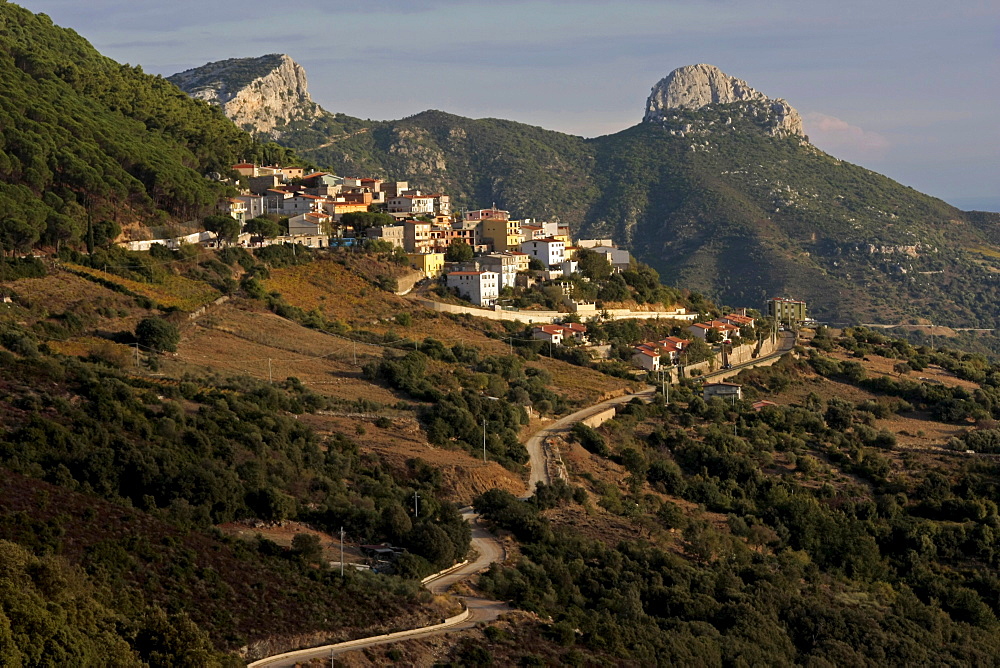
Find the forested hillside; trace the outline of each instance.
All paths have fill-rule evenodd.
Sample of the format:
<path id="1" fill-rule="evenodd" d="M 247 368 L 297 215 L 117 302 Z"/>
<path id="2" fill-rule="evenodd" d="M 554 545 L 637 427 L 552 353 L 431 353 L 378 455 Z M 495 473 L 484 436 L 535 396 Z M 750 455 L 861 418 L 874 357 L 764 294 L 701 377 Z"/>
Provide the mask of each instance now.
<path id="1" fill-rule="evenodd" d="M 997 215 L 966 213 L 873 172 L 831 157 L 796 137 L 773 138 L 758 128 L 751 103 L 738 103 L 679 113 L 667 124 L 644 123 L 612 135 L 585 139 L 498 119 L 471 120 L 435 111 L 392 122 L 376 123 L 370 130 L 334 135 L 321 149 L 309 150 L 314 137 L 287 133 L 281 140 L 338 172 L 407 178 L 425 188 L 449 191 L 458 206 L 483 206 L 494 202 L 516 216 L 557 219 L 570 224 L 579 238 L 609 236 L 658 269 L 667 282 L 703 292 L 727 304 L 759 304 L 770 295 L 785 294 L 806 299 L 816 317 L 847 321 L 892 321 L 919 316 L 954 325 L 992 326 L 1000 321 L 994 300 L 966 301 L 973 288 L 993 294 L 998 288 L 994 273 L 983 262 L 998 224 Z"/>
<path id="2" fill-rule="evenodd" d="M 190 99 L 160 77 L 145 75 L 140 67 L 119 64 L 101 55 L 74 31 L 54 26 L 48 17 L 5 2 L 0 5 L 0 122 L 0 249 L 25 252 L 38 242 L 53 245 L 78 242 L 86 237 L 88 225 L 106 219 L 124 227 L 188 221 L 211 211 L 227 187 L 204 177 L 211 172 L 227 174 L 233 163 L 242 159 L 277 161 L 286 158 L 285 148 L 256 145 L 248 134 L 234 127 L 218 110 Z"/>
<path id="3" fill-rule="evenodd" d="M 863 328 L 832 336 L 821 330 L 797 360 L 789 358 L 770 368 L 741 373 L 745 401 L 704 400 L 684 387 L 672 392 L 671 403 L 631 404 L 598 430 L 577 425 L 574 444 L 561 446 L 571 485 L 560 482 L 524 503 L 498 491 L 482 495 L 475 506 L 499 526 L 515 533 L 522 547 L 515 567 L 495 567 L 485 576 L 485 591 L 554 622 L 535 631 L 489 634 L 489 650 L 497 660 L 589 663 L 604 655 L 635 665 L 992 665 L 1000 653 L 997 641 L 1000 583 L 996 573 L 999 551 L 996 491 L 1000 480 L 997 397 L 1000 369 L 978 356 L 911 345 Z M 761 409 L 750 403 L 765 398 L 773 402 Z M 456 655 L 475 656 L 468 645 Z"/>

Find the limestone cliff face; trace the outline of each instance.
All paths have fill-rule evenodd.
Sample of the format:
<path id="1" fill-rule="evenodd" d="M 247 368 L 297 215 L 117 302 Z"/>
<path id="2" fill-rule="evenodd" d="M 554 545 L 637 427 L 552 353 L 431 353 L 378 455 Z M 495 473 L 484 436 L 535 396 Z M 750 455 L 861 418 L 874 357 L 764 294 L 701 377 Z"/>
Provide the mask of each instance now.
<path id="1" fill-rule="evenodd" d="M 169 77 L 170 81 L 193 97 L 220 106 L 227 116 L 243 129 L 270 134 L 276 138 L 281 136 L 283 127 L 294 121 L 309 120 L 323 113 L 309 96 L 305 70 L 285 54 L 273 54 L 255 58 L 230 59 L 207 64 Z"/>
<path id="2" fill-rule="evenodd" d="M 644 122 L 662 122 L 669 117 L 671 110 L 697 110 L 712 105 L 748 102 L 761 109 L 769 116 L 769 131 L 773 136 L 804 135 L 801 117 L 784 99 L 771 99 L 749 86 L 748 82 L 727 75 L 713 65 L 699 64 L 677 68 L 654 86 L 647 101 Z"/>

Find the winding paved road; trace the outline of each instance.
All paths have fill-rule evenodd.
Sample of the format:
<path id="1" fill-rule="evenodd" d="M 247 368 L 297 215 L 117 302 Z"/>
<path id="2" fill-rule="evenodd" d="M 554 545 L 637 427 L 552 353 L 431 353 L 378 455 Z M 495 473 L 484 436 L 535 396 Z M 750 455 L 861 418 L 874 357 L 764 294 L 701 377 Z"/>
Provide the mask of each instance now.
<path id="1" fill-rule="evenodd" d="M 530 471 L 527 492 L 521 499 L 528 499 L 534 492 L 538 482 L 551 483 L 544 450 L 544 440 L 550 437 L 568 432 L 574 424 L 611 407 L 627 403 L 634 398 L 649 399 L 654 395 L 656 389 L 652 387 L 636 393 L 627 394 L 597 403 L 563 417 L 535 432 L 527 441 L 525 445 L 530 457 Z"/>
<path id="2" fill-rule="evenodd" d="M 280 654 L 248 664 L 248 668 L 287 668 L 311 659 L 328 658 L 350 651 L 417 638 L 433 636 L 474 627 L 477 623 L 492 621 L 511 609 L 506 603 L 470 596 L 459 597 L 470 614 L 449 622 L 398 633 Z M 611 407 L 627 403 L 635 398 L 650 399 L 655 393 L 655 386 L 639 392 L 624 395 L 603 401 L 570 414 L 537 431 L 526 441 L 530 471 L 527 489 L 523 499 L 530 498 L 538 482 L 550 483 L 543 443 L 546 438 L 567 432 L 574 424 Z M 454 570 L 427 580 L 424 585 L 434 594 L 444 594 L 455 584 L 485 570 L 494 562 L 502 562 L 506 556 L 503 546 L 481 523 L 478 516 L 470 506 L 460 511 L 472 528 L 472 546 L 477 555 L 476 559 Z M 782 348 L 771 355 L 736 366 L 731 371 L 748 368 L 774 357 L 787 353 L 794 346 L 794 336 L 789 335 L 783 343 Z"/>

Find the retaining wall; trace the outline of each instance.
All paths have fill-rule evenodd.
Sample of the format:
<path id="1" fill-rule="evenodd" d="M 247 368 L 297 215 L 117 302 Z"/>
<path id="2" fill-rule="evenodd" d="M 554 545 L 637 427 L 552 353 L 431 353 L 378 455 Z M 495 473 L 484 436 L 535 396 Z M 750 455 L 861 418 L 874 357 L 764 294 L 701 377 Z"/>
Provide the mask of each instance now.
<path id="1" fill-rule="evenodd" d="M 592 428 L 596 428 L 608 421 L 612 419 L 616 416 L 616 407 L 611 407 L 587 417 L 579 421 L 583 424 Z"/>
<path id="2" fill-rule="evenodd" d="M 466 607 L 462 613 L 446 619 L 441 623 L 436 625 L 370 637 L 328 645 L 290 652 L 265 658 L 248 664 L 247 668 L 261 668 L 278 663 L 285 663 L 299 659 L 317 658 L 323 656 L 329 656 L 333 653 L 348 650 L 355 647 L 374 643 L 374 642 L 394 640 L 447 628 L 466 620 L 471 616 L 471 611 Z"/>

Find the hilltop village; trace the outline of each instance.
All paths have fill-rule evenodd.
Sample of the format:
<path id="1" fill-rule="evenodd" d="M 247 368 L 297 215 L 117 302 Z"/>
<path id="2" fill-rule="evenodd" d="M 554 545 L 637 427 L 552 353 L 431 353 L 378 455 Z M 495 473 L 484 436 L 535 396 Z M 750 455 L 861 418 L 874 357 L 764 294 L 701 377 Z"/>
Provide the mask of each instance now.
<path id="1" fill-rule="evenodd" d="M 617 247 L 611 239 L 573 239 L 567 225 L 528 218 L 516 220 L 499 207 L 455 211 L 447 193 L 425 192 L 404 181 L 347 177 L 297 168 L 240 163 L 233 166 L 231 180 L 240 192 L 221 203 L 218 214 L 205 219 L 205 231 L 175 238 L 121 242 L 128 250 L 150 250 L 156 243 L 175 248 L 183 243 L 199 243 L 208 247 L 260 247 L 278 244 L 300 245 L 312 249 L 342 248 L 385 253 L 419 273 L 418 292 L 435 309 L 530 323 L 530 338 L 560 348 L 575 348 L 595 361 L 614 356 L 608 341 L 590 332 L 587 324 L 623 318 L 661 319 L 670 324 L 668 337 L 633 342 L 630 351 L 618 351 L 618 358 L 628 358 L 637 376 L 657 374 L 679 380 L 685 371 L 694 375 L 748 361 L 776 349 L 776 330 L 806 322 L 805 302 L 781 298 L 769 299 L 763 311 L 741 308 L 717 317 L 693 311 L 678 303 L 664 303 L 655 293 L 642 308 L 623 308 L 638 265 L 628 251 Z"/>

